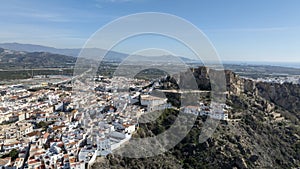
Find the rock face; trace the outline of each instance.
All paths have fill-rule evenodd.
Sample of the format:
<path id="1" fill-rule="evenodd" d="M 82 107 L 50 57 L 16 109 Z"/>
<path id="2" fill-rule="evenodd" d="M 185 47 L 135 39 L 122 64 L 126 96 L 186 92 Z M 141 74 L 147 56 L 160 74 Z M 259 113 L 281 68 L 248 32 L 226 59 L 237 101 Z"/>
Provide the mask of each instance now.
<path id="1" fill-rule="evenodd" d="M 280 84 L 261 82 L 260 82 L 256 84 L 256 87 L 260 96 L 274 103 L 279 106 L 283 107 L 287 110 L 297 113 L 299 118 L 300 106 L 300 85 L 298 84 L 292 84 L 288 83 Z"/>
<path id="2" fill-rule="evenodd" d="M 239 76 L 234 73 L 230 71 L 226 71 L 226 78 L 227 82 L 228 90 L 231 94 L 239 96 L 241 93 L 246 94 L 249 96 L 259 96 L 291 112 L 296 113 L 294 114 L 299 116 L 298 117 L 299 119 L 300 105 L 300 85 L 298 84 L 284 83 L 283 84 L 263 82 L 256 82 L 252 80 L 240 78 Z"/>
<path id="3" fill-rule="evenodd" d="M 211 90 L 211 85 L 209 79 L 209 73 L 207 68 L 203 67 L 199 67 L 198 69 L 194 69 L 193 72 L 193 74 L 195 78 L 198 85 L 198 88 L 201 90 Z"/>
<path id="4" fill-rule="evenodd" d="M 155 157 L 135 159 L 111 155 L 99 159 L 92 168 L 118 168 L 122 169 L 129 168 L 150 168 L 154 169 L 163 168 L 185 168 L 189 169 L 196 168 L 234 168 L 238 169 L 257 168 L 296 168 L 300 166 L 300 144 L 299 107 L 300 86 L 289 84 L 277 84 L 258 82 L 241 78 L 231 71 L 225 71 L 226 79 L 226 86 L 228 93 L 226 103 L 233 108 L 229 112 L 232 120 L 227 121 L 221 121 L 211 137 L 204 142 L 199 142 L 199 136 L 204 129 L 203 127 L 206 121 L 206 117 L 199 117 L 190 131 L 180 143 L 165 153 Z M 172 123 L 171 119 L 176 119 L 176 115 L 162 113 L 161 117 L 153 122 L 141 125 L 135 137 L 150 137 L 163 132 L 169 128 Z M 206 68 L 202 67 L 193 71 L 199 86 L 203 89 L 209 89 L 210 84 L 209 79 L 209 74 Z M 174 86 L 173 82 L 165 81 L 165 89 L 170 89 Z M 176 96 L 172 99 L 176 100 Z"/>

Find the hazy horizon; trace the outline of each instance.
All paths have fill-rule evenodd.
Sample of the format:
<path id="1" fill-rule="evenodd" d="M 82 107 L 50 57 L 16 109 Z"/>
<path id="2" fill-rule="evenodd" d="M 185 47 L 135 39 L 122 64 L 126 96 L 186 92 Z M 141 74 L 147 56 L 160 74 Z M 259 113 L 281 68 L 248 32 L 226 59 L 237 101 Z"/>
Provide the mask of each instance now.
<path id="1" fill-rule="evenodd" d="M 291 62 L 285 61 L 281 62 L 277 61 L 262 61 L 240 60 L 222 60 L 222 63 L 225 64 L 235 64 L 258 65 L 263 65 L 278 66 L 287 67 L 296 68 L 300 68 L 300 61 L 298 62 Z M 46 46 L 38 44 L 27 44 L 16 42 L 3 42 L 5 43 L 0 43 L 1 44 L 11 44 L 28 45 L 35 45 L 44 47 L 48 47 L 58 49 L 71 49 L 69 50 L 76 49 L 82 49 L 80 48 L 59 48 L 51 46 Z M 114 50 L 114 52 L 122 53 L 127 54 L 129 54 L 121 51 L 115 50 Z M 188 59 L 190 58 L 183 56 L 178 56 L 180 57 L 184 57 Z M 159 56 L 164 56 L 163 54 L 161 55 L 156 55 Z M 144 52 L 143 55 L 147 56 Z M 100 49 L 102 48 L 97 48 Z M 167 55 L 166 53 L 165 55 Z"/>

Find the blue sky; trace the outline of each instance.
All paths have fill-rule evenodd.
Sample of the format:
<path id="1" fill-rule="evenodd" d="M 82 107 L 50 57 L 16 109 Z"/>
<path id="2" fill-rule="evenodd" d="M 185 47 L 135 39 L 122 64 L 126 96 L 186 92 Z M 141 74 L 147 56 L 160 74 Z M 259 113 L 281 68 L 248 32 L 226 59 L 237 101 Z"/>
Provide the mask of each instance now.
<path id="1" fill-rule="evenodd" d="M 89 1 L 77 0 L 58 0 L 46 1 L 28 0 L 24 1 L 10 0 L 1 2 L 0 11 L 0 18 L 1 22 L 0 31 L 0 42 L 13 42 L 37 44 L 51 46 L 59 48 L 80 48 L 93 33 L 106 24 L 115 19 L 122 16 L 139 12 L 161 12 L 173 14 L 183 18 L 191 22 L 204 32 L 216 48 L 222 60 L 227 61 L 259 61 L 300 62 L 300 1 L 296 0 L 282 1 L 284 0 L 249 0 L 245 1 L 237 0 L 180 0 L 93 0 Z"/>

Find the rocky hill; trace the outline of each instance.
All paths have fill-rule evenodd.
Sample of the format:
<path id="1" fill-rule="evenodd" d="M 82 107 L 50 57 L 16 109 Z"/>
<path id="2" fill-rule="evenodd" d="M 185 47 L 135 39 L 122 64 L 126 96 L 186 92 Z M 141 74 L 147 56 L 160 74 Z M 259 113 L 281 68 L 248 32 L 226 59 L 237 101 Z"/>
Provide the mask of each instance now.
<path id="1" fill-rule="evenodd" d="M 118 156 L 114 154 L 99 158 L 92 168 L 116 168 L 120 169 L 135 168 L 155 169 L 156 168 L 211 168 L 237 168 L 241 169 L 250 168 L 300 168 L 300 146 L 299 105 L 299 85 L 263 83 L 241 78 L 231 71 L 225 71 L 227 84 L 227 90 L 229 94 L 225 102 L 233 108 L 229 111 L 231 120 L 227 121 L 221 121 L 213 135 L 205 143 L 199 143 L 199 136 L 203 128 L 206 117 L 198 117 L 196 122 L 191 130 L 181 142 L 168 152 L 155 157 L 135 159 Z M 177 110 L 166 110 L 156 121 L 141 125 L 135 137 L 144 137 L 156 135 L 166 130 L 172 124 L 172 120 L 176 119 Z M 209 74 L 206 68 L 201 67 L 193 71 L 200 89 L 209 88 Z M 164 84 L 166 88 L 179 87 L 171 80 Z"/>

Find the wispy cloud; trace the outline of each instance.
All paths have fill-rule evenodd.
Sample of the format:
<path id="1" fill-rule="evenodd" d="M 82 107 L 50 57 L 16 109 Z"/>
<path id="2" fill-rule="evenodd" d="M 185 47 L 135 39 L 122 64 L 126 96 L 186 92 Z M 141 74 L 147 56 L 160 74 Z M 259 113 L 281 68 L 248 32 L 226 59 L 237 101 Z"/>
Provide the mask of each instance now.
<path id="1" fill-rule="evenodd" d="M 67 22 L 71 21 L 71 19 L 66 17 L 61 11 L 55 10 L 43 10 L 31 8 L 21 7 L 13 7 L 10 9 L 5 9 L 5 12 L 0 13 L 0 17 L 10 18 L 14 18 L 15 17 L 17 19 L 21 18 L 25 21 L 27 19 L 32 19 L 43 20 L 53 22 Z M 1 11 L 1 7 L 0 9 Z"/>
<path id="2" fill-rule="evenodd" d="M 56 13 L 48 13 L 37 11 L 29 11 L 25 12 L 26 11 L 22 12 L 16 12 L 15 15 L 16 15 L 28 18 L 41 19 L 46 21 L 55 22 L 68 22 L 72 21 L 71 19 L 67 18 L 60 14 Z"/>
<path id="3" fill-rule="evenodd" d="M 28 24 L 12 24 L 10 25 L 5 25 L 0 28 L 0 42 L 15 42 L 26 43 L 46 45 L 50 46 L 59 47 L 61 46 L 66 47 L 81 47 L 87 39 L 88 38 L 71 29 L 57 28 L 50 28 L 46 26 L 40 25 L 40 26 Z"/>

